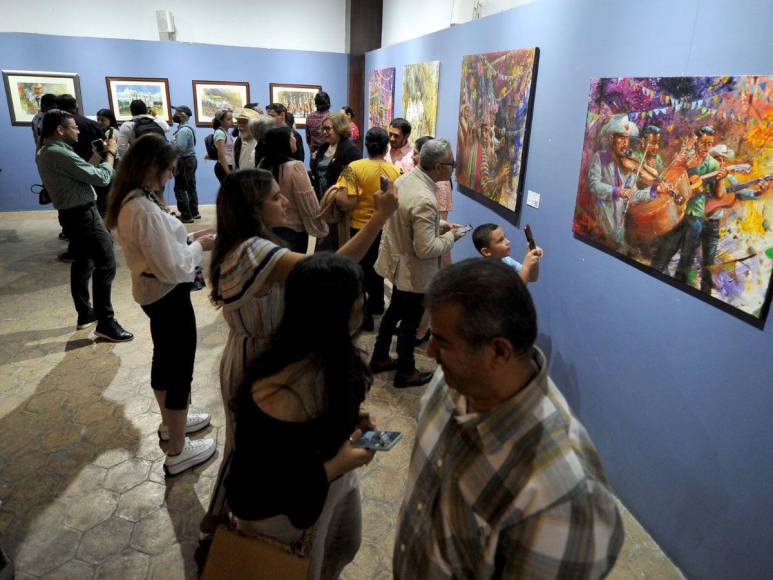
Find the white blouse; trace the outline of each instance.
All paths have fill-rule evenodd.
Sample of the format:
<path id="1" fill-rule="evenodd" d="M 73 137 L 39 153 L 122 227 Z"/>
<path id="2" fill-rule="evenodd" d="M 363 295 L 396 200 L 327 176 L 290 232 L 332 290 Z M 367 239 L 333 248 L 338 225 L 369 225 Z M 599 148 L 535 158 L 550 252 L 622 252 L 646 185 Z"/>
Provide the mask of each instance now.
<path id="1" fill-rule="evenodd" d="M 193 282 L 195 275 L 195 268 L 201 263 L 203 249 L 199 242 L 187 243 L 188 235 L 186 228 L 177 218 L 164 212 L 140 190 L 138 195 L 130 198 L 123 206 L 118 217 L 117 236 L 122 247 L 131 275 L 133 297 L 138 304 L 147 305 L 158 301 L 180 283 Z"/>

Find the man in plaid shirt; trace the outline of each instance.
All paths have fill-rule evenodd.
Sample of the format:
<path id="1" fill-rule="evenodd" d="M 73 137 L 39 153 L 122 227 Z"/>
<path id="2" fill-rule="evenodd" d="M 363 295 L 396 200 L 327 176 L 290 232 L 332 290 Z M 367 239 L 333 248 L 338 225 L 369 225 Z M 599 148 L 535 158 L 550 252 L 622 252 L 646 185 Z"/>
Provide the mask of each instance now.
<path id="1" fill-rule="evenodd" d="M 525 286 L 513 270 L 497 260 L 472 259 L 449 266 L 436 275 L 425 298 L 431 321 L 432 336 L 428 352 L 440 365 L 424 397 L 396 539 L 393 568 L 395 578 L 429 580 L 451 578 L 603 578 L 614 565 L 624 539 L 623 526 L 594 445 L 547 374 L 548 360 L 533 344 L 537 334 L 535 307 Z"/>

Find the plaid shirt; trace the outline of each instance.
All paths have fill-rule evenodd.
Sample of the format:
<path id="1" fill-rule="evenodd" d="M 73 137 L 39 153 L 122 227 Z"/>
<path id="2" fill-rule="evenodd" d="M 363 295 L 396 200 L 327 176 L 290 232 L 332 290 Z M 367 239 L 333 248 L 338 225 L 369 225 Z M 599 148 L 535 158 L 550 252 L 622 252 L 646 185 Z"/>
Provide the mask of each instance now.
<path id="1" fill-rule="evenodd" d="M 486 414 L 467 413 L 465 398 L 449 388 L 439 367 L 423 401 L 404 502 L 401 508 L 393 562 L 394 578 L 430 580 L 445 578 L 595 578 L 605 576 L 614 564 L 624 539 L 623 525 L 596 451 L 584 427 L 572 415 L 568 405 L 547 374 L 547 365 L 543 354 L 535 348 L 534 358 L 541 370 L 527 387 Z"/>

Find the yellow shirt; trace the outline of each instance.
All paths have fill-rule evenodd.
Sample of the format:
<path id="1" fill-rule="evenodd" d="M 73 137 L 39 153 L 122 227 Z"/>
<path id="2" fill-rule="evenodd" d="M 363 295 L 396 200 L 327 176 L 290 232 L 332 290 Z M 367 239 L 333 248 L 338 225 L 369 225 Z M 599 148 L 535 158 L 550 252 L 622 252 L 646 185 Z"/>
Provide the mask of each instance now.
<path id="1" fill-rule="evenodd" d="M 343 169 L 336 186 L 345 188 L 348 196 L 357 196 L 357 204 L 351 213 L 351 228 L 361 229 L 370 219 L 374 211 L 374 193 L 380 189 L 380 177 L 384 176 L 393 181 L 400 176 L 400 170 L 395 166 L 384 160 L 361 159 L 351 163 Z"/>

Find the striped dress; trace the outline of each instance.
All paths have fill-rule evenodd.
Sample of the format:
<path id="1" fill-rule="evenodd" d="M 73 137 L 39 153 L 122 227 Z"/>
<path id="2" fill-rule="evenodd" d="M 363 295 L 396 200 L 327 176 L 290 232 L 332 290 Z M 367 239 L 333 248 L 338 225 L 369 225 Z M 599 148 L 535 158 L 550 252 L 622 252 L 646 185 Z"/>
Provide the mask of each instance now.
<path id="1" fill-rule="evenodd" d="M 230 408 L 230 403 L 244 379 L 246 368 L 265 348 L 271 335 L 280 322 L 284 310 L 283 284 L 266 285 L 266 281 L 281 257 L 289 250 L 263 238 L 255 237 L 243 242 L 230 252 L 222 263 L 216 303 L 222 307 L 225 320 L 229 327 L 229 336 L 222 356 L 220 368 L 220 380 L 226 419 L 226 440 L 224 457 L 228 456 L 234 442 L 234 416 Z"/>

